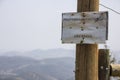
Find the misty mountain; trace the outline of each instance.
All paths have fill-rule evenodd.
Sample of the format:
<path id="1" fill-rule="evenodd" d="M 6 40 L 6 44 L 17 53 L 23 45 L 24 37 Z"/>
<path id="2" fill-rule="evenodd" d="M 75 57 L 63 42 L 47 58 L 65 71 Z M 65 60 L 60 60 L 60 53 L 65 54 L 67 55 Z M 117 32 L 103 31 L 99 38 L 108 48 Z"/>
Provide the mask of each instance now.
<path id="1" fill-rule="evenodd" d="M 41 59 L 54 58 L 68 57 L 75 57 L 75 51 L 73 50 L 61 49 L 57 49 L 43 50 L 38 49 L 36 50 L 26 52 L 22 52 L 12 51 L 8 52 L 0 53 L 0 56 L 21 56 L 28 57 L 36 59 Z"/>
<path id="2" fill-rule="evenodd" d="M 50 59 L 38 60 L 27 57 L 20 57 L 16 56 L 10 57 L 6 56 L 5 58 L 5 56 L 1 56 L 0 59 L 0 80 L 67 80 L 71 78 L 73 75 L 74 77 L 74 71 L 73 73 L 74 67 L 74 62 L 75 62 L 74 58 L 67 57 L 65 58 L 56 58 Z"/>
<path id="3" fill-rule="evenodd" d="M 112 51 L 111 54 L 111 59 L 114 59 L 115 62 L 113 63 L 117 63 L 120 64 L 120 51 Z"/>
<path id="4" fill-rule="evenodd" d="M 2 52 L 0 55 L 0 80 L 75 80 L 74 77 L 74 72 L 73 72 L 75 68 L 74 69 L 75 63 L 75 51 L 73 50 L 58 49 L 54 49 L 52 50 L 35 50 L 27 52 L 18 52 L 14 51 L 8 52 Z M 114 56 L 115 60 L 115 63 L 120 63 L 120 60 L 119 51 L 115 51 L 111 53 L 112 57 L 111 55 L 112 59 Z M 114 78 L 113 78 L 110 80 L 118 80 Z"/>

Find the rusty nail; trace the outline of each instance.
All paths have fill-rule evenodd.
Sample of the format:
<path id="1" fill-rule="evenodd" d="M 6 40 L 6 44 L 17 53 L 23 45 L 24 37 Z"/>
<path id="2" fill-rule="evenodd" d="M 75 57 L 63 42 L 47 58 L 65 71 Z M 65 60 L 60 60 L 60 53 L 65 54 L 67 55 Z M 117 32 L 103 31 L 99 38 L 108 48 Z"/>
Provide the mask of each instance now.
<path id="1" fill-rule="evenodd" d="M 81 29 L 82 32 L 84 29 Z"/>
<path id="2" fill-rule="evenodd" d="M 72 27 L 68 27 L 71 29 L 72 29 Z"/>
<path id="3" fill-rule="evenodd" d="M 83 37 L 82 39 L 84 40 L 86 38 Z"/>
<path id="4" fill-rule="evenodd" d="M 84 30 L 82 26 L 81 29 L 82 32 Z"/>
<path id="5" fill-rule="evenodd" d="M 71 14 L 71 16 L 74 16 L 74 14 Z"/>
<path id="6" fill-rule="evenodd" d="M 98 29 L 98 26 L 95 28 Z"/>
<path id="7" fill-rule="evenodd" d="M 82 23 L 85 24 L 85 21 Z"/>
<path id="8" fill-rule="evenodd" d="M 74 42 L 69 42 L 72 43 Z"/>
<path id="9" fill-rule="evenodd" d="M 81 45 L 83 42 L 83 40 L 81 40 L 80 43 Z"/>

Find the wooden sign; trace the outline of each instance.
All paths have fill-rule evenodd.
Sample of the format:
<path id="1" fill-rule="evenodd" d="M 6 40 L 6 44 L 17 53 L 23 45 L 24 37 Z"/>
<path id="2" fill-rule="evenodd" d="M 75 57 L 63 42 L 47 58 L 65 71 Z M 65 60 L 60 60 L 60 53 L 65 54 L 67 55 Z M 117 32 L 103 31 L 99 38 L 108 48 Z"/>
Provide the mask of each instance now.
<path id="1" fill-rule="evenodd" d="M 63 13 L 62 16 L 62 43 L 78 43 L 76 44 L 83 43 L 93 44 L 96 43 L 105 43 L 105 42 L 108 38 L 108 12 L 82 12 L 80 13 Z"/>

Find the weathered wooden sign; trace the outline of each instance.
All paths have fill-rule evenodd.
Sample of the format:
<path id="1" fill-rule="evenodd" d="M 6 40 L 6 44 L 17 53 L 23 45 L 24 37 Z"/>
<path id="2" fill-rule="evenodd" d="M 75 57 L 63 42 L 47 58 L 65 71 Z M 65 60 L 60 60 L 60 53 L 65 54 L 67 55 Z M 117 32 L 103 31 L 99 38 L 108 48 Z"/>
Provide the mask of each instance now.
<path id="1" fill-rule="evenodd" d="M 108 38 L 108 12 L 82 12 L 80 13 L 63 13 L 62 16 L 62 43 L 86 43 L 90 44 L 99 43 L 105 43 L 105 42 Z"/>

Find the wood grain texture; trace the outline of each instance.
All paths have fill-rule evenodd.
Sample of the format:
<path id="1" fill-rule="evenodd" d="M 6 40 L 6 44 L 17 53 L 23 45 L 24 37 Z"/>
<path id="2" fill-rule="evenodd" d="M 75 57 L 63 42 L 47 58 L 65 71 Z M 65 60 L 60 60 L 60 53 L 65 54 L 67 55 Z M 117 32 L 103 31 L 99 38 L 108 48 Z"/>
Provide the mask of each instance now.
<path id="1" fill-rule="evenodd" d="M 76 67 L 75 76 L 75 80 L 98 80 L 98 45 L 96 44 L 77 44 L 76 47 Z M 85 12 L 94 11 L 98 11 L 99 9 L 99 0 L 78 0 L 77 11 L 78 12 Z"/>
<path id="2" fill-rule="evenodd" d="M 80 12 L 85 12 L 94 11 L 98 11 L 99 9 L 99 0 L 78 0 L 77 11 Z"/>
<path id="3" fill-rule="evenodd" d="M 99 52 L 99 80 L 110 80 L 110 61 L 109 50 L 107 49 L 100 49 Z"/>
<path id="4" fill-rule="evenodd" d="M 76 47 L 76 54 L 77 52 L 76 57 L 76 80 L 98 80 L 98 45 L 96 44 L 77 44 Z"/>

